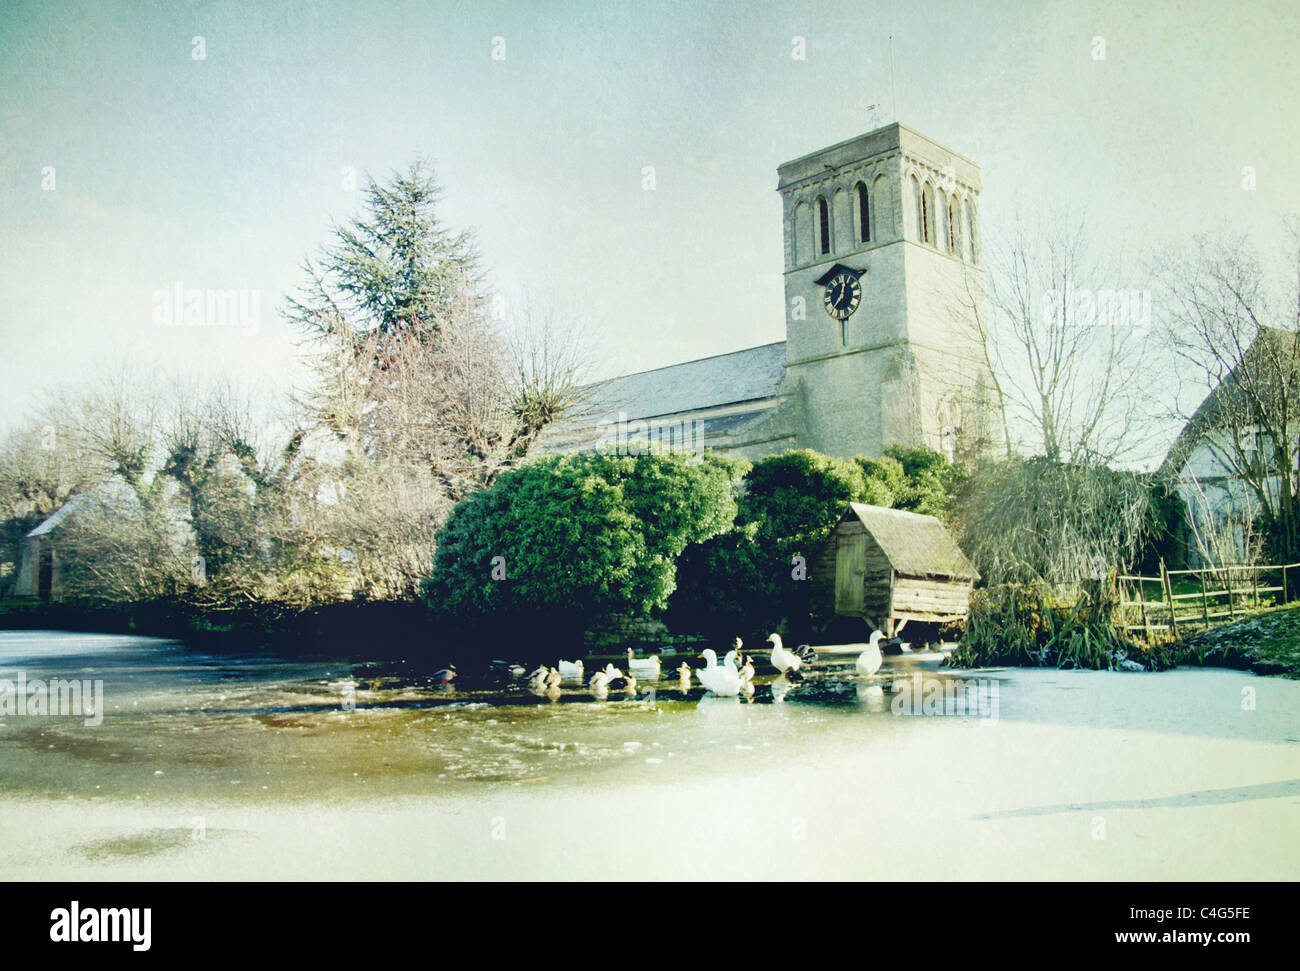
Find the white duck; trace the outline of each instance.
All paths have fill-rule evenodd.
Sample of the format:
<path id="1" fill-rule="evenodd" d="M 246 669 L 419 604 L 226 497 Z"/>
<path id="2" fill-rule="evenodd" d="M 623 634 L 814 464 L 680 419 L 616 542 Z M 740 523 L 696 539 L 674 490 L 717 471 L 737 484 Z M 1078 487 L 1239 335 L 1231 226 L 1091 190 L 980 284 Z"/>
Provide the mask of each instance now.
<path id="1" fill-rule="evenodd" d="M 571 661 L 566 661 L 562 659 L 558 661 L 558 670 L 562 678 L 566 680 L 576 680 L 580 682 L 583 680 L 584 672 L 583 662 L 581 660 Z"/>
<path id="2" fill-rule="evenodd" d="M 880 669 L 883 663 L 883 659 L 879 644 L 884 635 L 879 629 L 871 634 L 868 647 L 858 658 L 855 665 L 858 673 L 864 676 L 870 676 L 876 674 Z"/>
<path id="3" fill-rule="evenodd" d="M 770 658 L 771 664 L 782 674 L 792 671 L 798 671 L 802 663 L 801 659 L 795 654 L 784 648 L 779 634 L 773 632 L 766 641 L 773 645 Z"/>
<path id="4" fill-rule="evenodd" d="M 628 673 L 650 680 L 659 680 L 661 665 L 661 658 L 657 656 L 642 659 L 634 658 L 630 647 L 627 652 Z"/>
<path id="5" fill-rule="evenodd" d="M 703 686 L 718 696 L 735 696 L 740 692 L 741 681 L 739 673 L 732 664 L 718 665 L 716 653 L 711 649 L 705 649 L 700 656 L 706 660 L 706 667 L 697 671 L 697 676 Z"/>

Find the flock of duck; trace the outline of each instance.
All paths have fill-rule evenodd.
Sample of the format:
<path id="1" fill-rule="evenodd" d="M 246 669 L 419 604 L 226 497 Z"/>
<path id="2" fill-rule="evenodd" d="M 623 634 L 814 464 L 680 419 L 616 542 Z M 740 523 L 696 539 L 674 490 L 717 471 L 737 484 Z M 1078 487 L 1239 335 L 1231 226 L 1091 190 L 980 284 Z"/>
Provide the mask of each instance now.
<path id="1" fill-rule="evenodd" d="M 720 663 L 714 649 L 706 649 L 698 656 L 706 662 L 704 667 L 695 669 L 683 661 L 676 670 L 682 690 L 689 689 L 693 677 L 715 696 L 753 695 L 755 670 L 752 657 L 743 654 L 743 641 L 738 636 Z M 657 682 L 662 680 L 663 660 L 660 656 L 638 658 L 628 649 L 626 672 L 611 663 L 592 673 L 586 683 L 598 699 L 607 696 L 610 690 L 634 691 L 639 682 Z M 583 662 L 559 660 L 555 667 L 542 666 L 527 674 L 529 685 L 535 692 L 557 695 L 563 682 L 584 682 L 585 674 Z M 791 650 L 785 648 L 779 635 L 773 632 L 766 640 L 771 646 L 770 663 L 787 682 L 803 680 L 801 668 L 815 660 L 815 651 L 806 644 Z M 856 660 L 855 669 L 860 675 L 871 676 L 879 671 L 883 663 L 880 641 L 885 637 L 881 631 L 874 631 L 867 647 Z M 435 681 L 449 683 L 457 676 L 453 665 L 434 674 Z M 508 674 L 524 676 L 523 666 L 500 664 Z"/>

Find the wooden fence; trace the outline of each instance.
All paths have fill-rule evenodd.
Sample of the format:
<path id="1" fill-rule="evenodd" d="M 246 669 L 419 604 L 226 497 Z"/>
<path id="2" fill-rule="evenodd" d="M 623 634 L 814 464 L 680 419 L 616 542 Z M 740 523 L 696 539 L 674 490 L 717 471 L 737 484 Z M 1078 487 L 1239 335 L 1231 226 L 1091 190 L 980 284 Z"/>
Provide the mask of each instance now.
<path id="1" fill-rule="evenodd" d="M 1117 576 L 1125 632 L 1142 632 L 1149 642 L 1159 635 L 1176 638 L 1189 631 L 1229 622 L 1247 611 L 1268 605 L 1287 603 L 1289 570 L 1300 569 L 1300 564 L 1274 565 L 1227 565 L 1194 570 L 1167 570 L 1162 560 L 1159 577 Z M 1154 600 L 1147 595 L 1154 589 Z"/>

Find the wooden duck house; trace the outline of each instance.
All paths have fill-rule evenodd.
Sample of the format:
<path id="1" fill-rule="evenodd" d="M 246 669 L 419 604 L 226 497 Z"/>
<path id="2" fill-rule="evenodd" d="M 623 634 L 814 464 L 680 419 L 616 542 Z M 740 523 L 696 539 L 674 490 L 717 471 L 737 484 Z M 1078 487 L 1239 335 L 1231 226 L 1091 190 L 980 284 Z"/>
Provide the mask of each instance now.
<path id="1" fill-rule="evenodd" d="M 817 602 L 835 617 L 858 617 L 892 637 L 908 623 L 913 621 L 936 625 L 964 621 L 968 611 L 971 591 L 979 575 L 938 518 L 883 507 L 850 503 L 812 566 L 811 577 L 820 587 Z"/>

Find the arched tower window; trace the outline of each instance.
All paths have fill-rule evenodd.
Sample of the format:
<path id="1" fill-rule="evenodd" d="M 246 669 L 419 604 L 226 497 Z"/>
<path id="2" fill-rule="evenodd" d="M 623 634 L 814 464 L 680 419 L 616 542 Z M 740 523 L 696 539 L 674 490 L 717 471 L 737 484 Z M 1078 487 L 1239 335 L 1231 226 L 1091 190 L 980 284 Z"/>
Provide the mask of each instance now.
<path id="1" fill-rule="evenodd" d="M 915 236 L 918 241 L 924 241 L 924 218 L 921 188 L 914 175 L 910 180 L 913 199 L 913 217 L 915 225 Z"/>
<path id="2" fill-rule="evenodd" d="M 973 205 L 967 203 L 966 210 L 969 238 L 968 243 L 971 263 L 978 265 L 979 261 L 978 239 L 976 223 L 976 213 Z"/>
<path id="3" fill-rule="evenodd" d="M 939 188 L 935 194 L 935 215 L 936 223 L 935 244 L 940 251 L 950 252 L 950 242 L 947 232 L 947 226 L 945 214 L 947 206 L 947 196 L 943 189 Z"/>
<path id="4" fill-rule="evenodd" d="M 824 197 L 819 197 L 817 201 L 818 213 L 819 250 L 820 254 L 830 254 L 830 231 L 828 205 Z"/>
<path id="5" fill-rule="evenodd" d="M 859 222 L 859 242 L 869 242 L 871 238 L 870 229 L 870 211 L 868 190 L 864 183 L 858 182 L 856 186 Z"/>
<path id="6" fill-rule="evenodd" d="M 960 255 L 959 226 L 959 221 L 956 215 L 956 202 L 950 199 L 947 208 L 947 228 L 949 243 L 949 252 L 955 255 Z"/>
<path id="7" fill-rule="evenodd" d="M 922 188 L 921 197 L 921 242 L 934 246 L 933 208 L 933 189 L 927 181 Z"/>
<path id="8" fill-rule="evenodd" d="M 810 208 L 806 202 L 798 202 L 795 207 L 793 221 L 793 236 L 792 257 L 795 265 L 800 266 L 810 262 L 812 258 L 812 247 L 813 231 Z"/>

